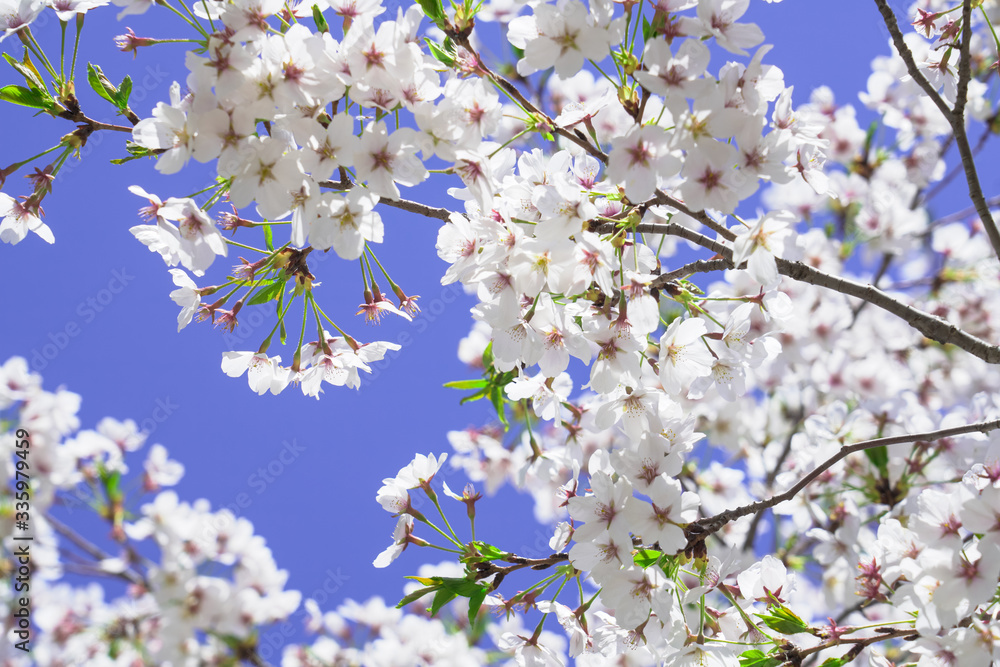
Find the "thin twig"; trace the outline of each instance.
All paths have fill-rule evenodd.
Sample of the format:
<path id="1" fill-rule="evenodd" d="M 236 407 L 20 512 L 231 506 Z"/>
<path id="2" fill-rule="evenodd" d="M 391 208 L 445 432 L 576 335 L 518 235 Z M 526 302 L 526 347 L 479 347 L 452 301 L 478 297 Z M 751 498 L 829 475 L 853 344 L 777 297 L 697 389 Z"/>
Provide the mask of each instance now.
<path id="1" fill-rule="evenodd" d="M 450 219 L 452 212 L 447 209 L 429 206 L 408 200 L 400 199 L 393 199 L 381 198 L 378 202 L 388 206 L 415 213 L 428 217 L 446 221 Z"/>
<path id="2" fill-rule="evenodd" d="M 1000 258 L 1000 233 L 985 201 L 965 127 L 964 112 L 970 75 L 971 11 L 971 0 L 963 0 L 963 32 L 961 45 L 957 97 L 954 111 L 950 109 L 944 100 L 919 69 L 909 48 L 906 44 L 893 12 L 885 0 L 874 0 L 890 33 L 894 46 L 906 65 L 909 74 L 951 125 L 964 169 L 971 199 L 986 231 L 996 255 Z"/>
<path id="3" fill-rule="evenodd" d="M 63 523 L 53 517 L 50 513 L 46 513 L 45 517 L 54 530 L 65 537 L 78 547 L 97 560 L 101 561 L 111 558 L 109 554 L 90 542 Z M 122 577 L 134 584 L 143 586 L 148 588 L 148 584 L 142 575 L 131 570 L 127 569 L 119 573 L 107 573 Z"/>
<path id="4" fill-rule="evenodd" d="M 804 410 L 799 406 L 794 415 L 794 422 L 783 444 L 783 448 L 777 460 L 772 468 L 768 473 L 765 480 L 765 488 L 771 489 L 780 471 L 783 464 L 791 450 L 793 437 L 797 434 L 804 418 Z M 755 514 L 746 535 L 742 549 L 745 552 L 752 549 L 760 522 L 763 516 L 763 511 Z"/>
<path id="5" fill-rule="evenodd" d="M 697 273 L 704 273 L 732 268 L 732 264 L 730 260 L 723 258 L 718 259 L 702 260 L 696 260 L 670 272 L 659 275 L 656 280 L 658 285 L 664 285 L 670 282 L 690 276 Z"/>
<path id="6" fill-rule="evenodd" d="M 871 284 L 876 287 L 887 272 L 893 258 L 893 254 L 888 252 L 884 252 L 882 258 L 880 265 L 872 279 Z M 852 319 L 847 328 L 851 329 L 857 321 L 858 317 L 860 313 L 869 302 L 863 301 L 855 307 L 852 312 Z"/>
<path id="7" fill-rule="evenodd" d="M 974 205 L 939 218 L 930 223 L 930 227 L 935 227 L 952 222 L 963 220 L 976 211 Z M 995 196 L 987 200 L 987 204 L 991 209 L 1000 205 L 1000 196 Z"/>
<path id="8" fill-rule="evenodd" d="M 428 217 L 446 221 L 450 219 L 452 211 L 439 207 L 435 207 L 404 199 L 392 199 L 380 197 L 379 202 L 388 206 L 415 213 Z M 340 181 L 325 180 L 318 183 L 319 186 L 340 191 L 351 189 L 355 184 L 342 173 Z"/>
<path id="9" fill-rule="evenodd" d="M 731 510 L 727 510 L 713 516 L 697 521 L 700 526 L 700 539 L 704 539 L 704 535 L 715 532 L 724 525 L 740 517 L 756 513 L 794 498 L 800 491 L 831 467 L 852 453 L 874 448 L 921 441 L 931 442 L 944 438 L 975 432 L 987 433 L 1000 428 L 1000 420 L 985 421 L 941 430 L 873 439 L 843 446 L 839 451 L 815 468 L 784 493 Z"/>
<path id="10" fill-rule="evenodd" d="M 921 311 L 898 300 L 870 284 L 864 284 L 845 278 L 830 275 L 804 263 L 775 258 L 778 272 L 797 281 L 811 284 L 867 301 L 900 318 L 927 338 L 944 345 L 952 344 L 991 364 L 1000 364 L 1000 346 L 991 344 L 963 330 L 941 318 Z M 641 233 L 668 234 L 687 239 L 729 260 L 732 256 L 732 249 L 689 228 L 673 223 L 640 223 L 634 230 Z M 605 233 L 614 229 L 614 222 L 591 226 L 592 230 Z M 664 281 L 661 277 L 651 283 L 649 287 L 662 289 L 670 280 Z M 734 267 L 730 261 L 728 268 L 743 268 L 745 264 L 738 267 Z"/>

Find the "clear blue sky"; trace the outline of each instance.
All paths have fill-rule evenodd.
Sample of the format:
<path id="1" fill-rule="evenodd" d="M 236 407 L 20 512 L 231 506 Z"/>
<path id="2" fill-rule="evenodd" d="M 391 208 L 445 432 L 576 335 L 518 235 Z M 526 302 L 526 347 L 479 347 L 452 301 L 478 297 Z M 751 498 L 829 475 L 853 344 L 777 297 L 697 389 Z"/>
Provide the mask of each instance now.
<path id="1" fill-rule="evenodd" d="M 148 160 L 115 167 L 107 161 L 125 155 L 121 136 L 98 133 L 87 146 L 85 162 L 64 168 L 43 208 L 57 241 L 51 247 L 32 234 L 18 246 L 0 246 L 0 269 L 7 287 L 0 298 L 4 322 L 0 356 L 27 356 L 50 390 L 62 385 L 83 396 L 82 424 L 91 429 L 101 417 L 131 418 L 156 428 L 148 443 L 161 442 L 188 470 L 177 490 L 183 499 L 208 498 L 214 506 L 234 505 L 267 540 L 279 566 L 291 572 L 289 587 L 310 595 L 336 574 L 340 585 L 324 608 L 377 593 L 395 603 L 406 576 L 434 555 L 410 550 L 387 570 L 374 570 L 370 562 L 388 543 L 395 522 L 373 500 L 383 478 L 392 476 L 417 452 L 449 452 L 446 431 L 485 422 L 490 414 L 482 403 L 459 407 L 459 393 L 441 388 L 443 382 L 470 376 L 456 357 L 457 342 L 469 332 L 471 301 L 455 288 L 438 284 L 446 265 L 434 253 L 438 222 L 390 209 L 382 210 L 387 239 L 379 256 L 408 293 L 420 293 L 424 313 L 412 324 L 391 318 L 379 328 L 367 328 L 353 314 L 362 298 L 354 264 L 331 259 L 315 271 L 326 287 L 319 291 L 324 309 L 363 340 L 409 341 L 400 354 L 359 391 L 329 387 L 319 402 L 295 390 L 259 397 L 248 389 L 245 378 L 231 379 L 220 371 L 221 354 L 229 348 L 220 330 L 200 322 L 176 333 L 177 308 L 167 295 L 174 287 L 162 261 L 134 239 L 127 229 L 138 223 L 137 209 L 145 202 L 125 190 L 133 183 L 162 196 L 181 195 L 204 186 L 210 172 L 198 164 L 176 176 L 163 177 Z M 830 84 L 841 103 L 854 103 L 868 76 L 870 59 L 889 50 L 873 2 L 854 0 L 831 4 L 794 0 L 772 5 L 755 0 L 748 17 L 759 24 L 774 47 L 765 62 L 779 65 L 796 88 L 795 101 L 801 104 L 815 85 Z M 136 60 L 115 50 L 111 39 L 130 25 L 140 36 L 182 37 L 182 30 L 165 10 L 115 22 L 116 8 L 104 8 L 88 16 L 80 60 L 98 62 L 116 83 L 128 72 L 136 82 L 131 107 L 146 117 L 157 101 L 167 99 L 170 82 L 185 78 L 181 45 L 142 50 Z M 74 128 L 66 121 L 32 117 L 28 110 L 0 106 L 5 135 L 0 148 L 0 167 L 40 151 Z M 536 540 L 528 499 L 505 493 L 502 499 L 480 503 L 480 536 L 514 552 Z M 440 181 L 433 180 L 407 197 L 449 204 Z M 87 89 L 80 94 L 84 110 L 100 120 L 115 120 Z M 35 32 L 46 45 L 58 44 L 58 26 L 49 10 L 50 24 Z M 2 190 L 11 195 L 28 194 L 24 180 L 14 175 Z M 256 349 L 265 332 L 257 331 L 234 349 Z M 16 38 L 2 43 L 4 52 L 21 54 Z M 15 83 L 15 73 L 7 69 L 0 82 Z M 466 481 L 456 474 L 451 488 L 460 489 Z M 144 455 L 130 460 L 140 470 Z M 237 263 L 237 251 L 222 266 Z"/>

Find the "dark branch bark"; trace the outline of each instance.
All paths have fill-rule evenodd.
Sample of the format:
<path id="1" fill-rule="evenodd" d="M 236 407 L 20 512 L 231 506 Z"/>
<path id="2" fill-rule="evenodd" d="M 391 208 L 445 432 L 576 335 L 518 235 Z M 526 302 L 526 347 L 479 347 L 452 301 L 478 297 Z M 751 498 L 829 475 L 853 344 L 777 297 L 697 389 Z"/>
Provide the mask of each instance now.
<path id="1" fill-rule="evenodd" d="M 1000 428 L 1000 419 L 930 432 L 887 437 L 864 441 L 842 447 L 840 451 L 819 465 L 784 493 L 738 508 L 722 512 L 714 516 L 694 522 L 702 528 L 698 532 L 700 541 L 708 534 L 713 533 L 726 524 L 743 516 L 757 513 L 793 498 L 804 488 L 827 470 L 850 454 L 867 449 L 921 441 L 934 441 L 943 438 L 975 432 L 987 433 Z"/>
<path id="2" fill-rule="evenodd" d="M 927 338 L 942 344 L 954 345 L 991 364 L 1000 364 L 1000 348 L 966 332 L 941 318 L 921 311 L 894 298 L 874 286 L 827 274 L 807 264 L 776 258 L 776 263 L 779 273 L 795 280 L 830 289 L 852 297 L 859 298 L 899 317 Z M 638 232 L 675 235 L 693 242 L 728 260 L 728 266 L 719 268 L 743 268 L 731 266 L 732 249 L 691 229 L 675 224 L 642 223 L 634 228 Z M 651 287 L 662 289 L 670 280 L 662 276 L 651 283 Z M 599 232 L 607 232 L 615 227 L 611 222 L 594 227 Z"/>
<path id="3" fill-rule="evenodd" d="M 964 112 L 970 75 L 971 11 L 971 0 L 963 0 L 963 30 L 960 52 L 959 74 L 957 96 L 954 110 L 950 109 L 945 101 L 922 73 L 915 61 L 912 53 L 906 44 L 893 12 L 885 0 L 874 0 L 890 33 L 894 46 L 906 65 L 908 73 L 940 111 L 951 126 L 966 176 L 970 196 L 989 238 L 995 254 L 1000 258 L 1000 233 L 985 201 L 965 127 Z"/>
<path id="4" fill-rule="evenodd" d="M 444 221 L 448 220 L 453 213 L 447 209 L 429 206 L 408 200 L 400 199 L 395 200 L 383 198 L 380 198 L 379 203 L 392 207 Z"/>

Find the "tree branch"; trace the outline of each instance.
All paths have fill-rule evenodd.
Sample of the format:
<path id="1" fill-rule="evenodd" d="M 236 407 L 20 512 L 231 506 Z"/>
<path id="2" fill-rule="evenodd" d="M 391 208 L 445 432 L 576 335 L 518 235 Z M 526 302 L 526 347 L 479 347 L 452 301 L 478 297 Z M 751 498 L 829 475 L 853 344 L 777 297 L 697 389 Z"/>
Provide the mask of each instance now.
<path id="1" fill-rule="evenodd" d="M 445 221 L 450 219 L 452 211 L 439 207 L 435 207 L 404 199 L 391 199 L 380 196 L 379 203 L 410 212 Z M 349 190 L 356 184 L 346 177 L 346 172 L 342 172 L 340 181 L 327 180 L 318 182 L 320 187 L 341 191 Z"/>
<path id="2" fill-rule="evenodd" d="M 87 540 L 60 521 L 54 518 L 50 513 L 46 513 L 45 518 L 57 533 L 61 534 L 89 555 L 100 562 L 111 557 L 101 549 Z M 129 569 L 126 569 L 117 574 L 100 570 L 101 572 L 110 576 L 119 576 L 134 584 L 142 586 L 148 589 L 148 583 L 143 576 Z"/>
<path id="3" fill-rule="evenodd" d="M 944 100 L 919 69 L 910 50 L 906 44 L 893 12 L 885 0 L 874 0 L 890 33 L 894 46 L 906 65 L 908 73 L 941 112 L 952 128 L 965 173 L 971 199 L 988 235 L 995 254 L 1000 258 L 1000 233 L 985 201 L 965 127 L 964 112 L 970 75 L 971 11 L 971 0 L 963 0 L 963 30 L 960 54 L 958 88 L 955 109 L 950 109 Z"/>
<path id="4" fill-rule="evenodd" d="M 831 275 L 804 263 L 775 258 L 779 273 L 795 280 L 830 289 L 868 302 L 899 317 L 927 338 L 942 344 L 952 344 L 991 364 L 1000 364 L 1000 346 L 993 345 L 961 329 L 941 318 L 921 311 L 894 298 L 874 286 Z M 693 242 L 725 258 L 729 265 L 721 268 L 744 268 L 732 266 L 732 249 L 689 228 L 673 223 L 643 223 L 634 227 L 637 232 L 675 235 Z M 614 229 L 614 223 L 602 223 L 591 228 L 600 233 L 606 233 Z M 670 280 L 660 276 L 649 285 L 653 288 L 663 289 Z"/>
<path id="5" fill-rule="evenodd" d="M 703 260 L 696 260 L 670 272 L 659 275 L 656 280 L 657 286 L 661 285 L 665 285 L 670 282 L 687 277 L 696 273 L 704 273 L 732 268 L 732 262 L 724 257 L 719 259 Z"/>
<path id="6" fill-rule="evenodd" d="M 975 432 L 987 433 L 1000 428 L 1000 420 L 994 420 L 929 432 L 888 437 L 864 441 L 842 447 L 839 452 L 820 464 L 792 487 L 783 493 L 733 510 L 728 510 L 707 518 L 694 522 L 699 528 L 694 539 L 701 541 L 709 534 L 714 533 L 727 523 L 744 516 L 757 513 L 793 498 L 804 488 L 831 467 L 852 453 L 884 446 L 922 441 L 935 441 L 943 438 Z"/>
<path id="7" fill-rule="evenodd" d="M 379 202 L 389 206 L 428 217 L 446 221 L 450 219 L 452 212 L 447 209 L 429 206 L 408 200 L 400 199 L 393 200 L 393 199 L 380 198 Z"/>

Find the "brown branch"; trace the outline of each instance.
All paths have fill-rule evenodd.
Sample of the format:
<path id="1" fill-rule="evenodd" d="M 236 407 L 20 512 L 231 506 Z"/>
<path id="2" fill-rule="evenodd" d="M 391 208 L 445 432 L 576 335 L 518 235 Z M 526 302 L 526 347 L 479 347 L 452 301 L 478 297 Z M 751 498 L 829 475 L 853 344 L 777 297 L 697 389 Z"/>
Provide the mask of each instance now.
<path id="1" fill-rule="evenodd" d="M 422 215 L 426 217 L 435 218 L 444 221 L 448 221 L 453 213 L 447 209 L 429 206 L 408 200 L 400 199 L 392 199 L 380 198 L 379 202 L 391 207 Z"/>
<path id="2" fill-rule="evenodd" d="M 65 537 L 82 550 L 92 557 L 100 561 L 110 558 L 109 554 L 87 540 L 65 524 L 46 513 L 45 517 L 54 530 Z M 134 584 L 149 588 L 148 583 L 142 575 L 127 569 L 120 573 L 109 573 L 101 570 L 101 572 L 110 576 L 119 576 Z"/>
<path id="3" fill-rule="evenodd" d="M 476 580 L 484 579 L 491 576 L 496 575 L 491 588 L 495 591 L 507 575 L 518 570 L 528 568 L 535 570 L 543 570 L 555 565 L 569 561 L 569 556 L 565 553 L 554 553 L 545 558 L 537 559 L 523 558 L 512 554 L 501 560 L 512 564 L 508 566 L 498 566 L 491 561 L 487 561 L 475 563 L 476 575 Z"/>
<path id="4" fill-rule="evenodd" d="M 511 83 L 488 68 L 483 62 L 478 53 L 469 42 L 467 36 L 458 40 L 459 44 L 470 52 L 479 64 L 479 69 L 499 88 L 528 112 L 536 116 L 551 128 L 552 132 L 561 136 L 575 144 L 606 165 L 609 159 L 607 153 L 594 146 L 584 135 L 566 128 L 558 127 L 550 117 L 529 100 Z M 713 219 L 704 211 L 693 211 L 682 202 L 658 189 L 657 188 L 653 199 L 639 206 L 642 210 L 653 204 L 666 205 L 689 216 L 731 241 L 736 238 L 735 234 Z"/>
<path id="5" fill-rule="evenodd" d="M 884 252 L 880 264 L 880 265 L 872 279 L 871 283 L 874 287 L 878 287 L 879 283 L 886 273 L 893 259 L 892 253 Z M 851 329 L 857 321 L 860 313 L 869 302 L 863 301 L 858 306 L 853 309 L 851 322 L 847 328 Z"/>
<path id="6" fill-rule="evenodd" d="M 1000 233 L 985 201 L 965 127 L 964 112 L 970 75 L 971 11 L 971 0 L 963 0 L 963 31 L 960 53 L 958 88 L 955 109 L 951 109 L 919 69 L 910 50 L 906 44 L 893 12 L 885 0 L 874 0 L 890 33 L 894 46 L 906 65 L 909 75 L 941 112 L 951 126 L 966 176 L 970 197 L 988 235 L 995 254 L 1000 258 Z"/>
<path id="7" fill-rule="evenodd" d="M 653 200 L 651 201 L 657 204 L 666 205 L 691 217 L 714 231 L 727 240 L 732 241 L 736 239 L 736 234 L 729 230 L 724 226 L 712 219 L 704 210 L 700 211 L 693 211 L 687 207 L 684 203 L 657 189 Z"/>
<path id="8" fill-rule="evenodd" d="M 687 277 L 696 273 L 704 273 L 732 268 L 732 264 L 730 260 L 723 258 L 718 259 L 702 260 L 696 260 L 670 272 L 661 274 L 657 277 L 656 282 L 658 286 L 665 285 L 670 282 Z"/>
<path id="9" fill-rule="evenodd" d="M 794 422 L 784 442 L 783 447 L 775 464 L 766 477 L 765 486 L 769 491 L 772 487 L 783 464 L 791 450 L 793 438 L 798 432 L 804 417 L 804 410 L 799 406 L 794 415 Z M 744 552 L 752 550 L 759 524 L 763 517 L 763 512 L 755 513 L 745 538 L 742 548 Z"/>
<path id="10" fill-rule="evenodd" d="M 693 522 L 700 527 L 695 531 L 697 541 L 703 540 L 707 535 L 715 532 L 728 523 L 744 516 L 757 513 L 793 498 L 804 488 L 831 467 L 852 453 L 874 448 L 918 441 L 933 441 L 943 438 L 975 432 L 987 433 L 1000 428 L 1000 419 L 986 422 L 979 422 L 963 426 L 929 432 L 910 434 L 874 439 L 843 446 L 839 452 L 820 464 L 784 493 L 731 510 L 727 510 L 713 516 Z"/>
<path id="11" fill-rule="evenodd" d="M 404 199 L 392 199 L 380 197 L 378 202 L 388 206 L 445 221 L 449 221 L 452 211 L 443 208 L 435 207 Z M 344 170 L 341 174 L 341 181 L 324 180 L 317 183 L 320 187 L 342 191 L 351 189 L 356 184 L 349 179 Z"/>
<path id="12" fill-rule="evenodd" d="M 872 644 L 888 640 L 901 638 L 907 640 L 914 640 L 920 635 L 912 628 L 895 628 L 883 627 L 876 629 L 877 635 L 861 638 L 847 638 L 843 637 L 833 638 L 812 647 L 796 650 L 796 655 L 800 660 L 812 654 L 838 646 L 851 644 L 851 649 L 843 657 L 850 661 L 856 658 L 862 650 Z"/>
<path id="13" fill-rule="evenodd" d="M 941 318 L 918 310 L 895 299 L 872 285 L 865 285 L 848 279 L 832 276 L 800 262 L 793 262 L 776 258 L 779 273 L 799 281 L 835 290 L 849 296 L 860 298 L 899 317 L 927 338 L 943 344 L 952 344 L 991 364 L 1000 364 L 1000 348 L 970 334 Z"/>
<path id="14" fill-rule="evenodd" d="M 779 273 L 795 280 L 830 289 L 868 302 L 900 318 L 927 338 L 944 345 L 951 344 L 991 364 L 1000 364 L 1000 346 L 993 345 L 963 330 L 941 318 L 921 311 L 898 300 L 870 284 L 865 284 L 825 273 L 807 264 L 775 258 Z M 732 256 L 732 249 L 689 228 L 673 223 L 642 223 L 633 228 L 638 232 L 675 235 L 693 242 L 729 260 Z M 614 223 L 603 223 L 590 227 L 595 231 L 605 233 L 614 229 Z M 662 280 L 662 276 L 649 285 L 653 288 L 663 288 L 670 280 Z M 743 268 L 733 266 L 730 260 L 727 268 Z"/>

